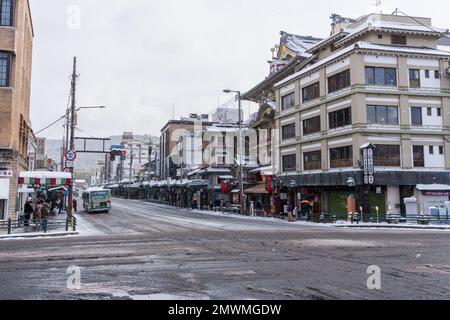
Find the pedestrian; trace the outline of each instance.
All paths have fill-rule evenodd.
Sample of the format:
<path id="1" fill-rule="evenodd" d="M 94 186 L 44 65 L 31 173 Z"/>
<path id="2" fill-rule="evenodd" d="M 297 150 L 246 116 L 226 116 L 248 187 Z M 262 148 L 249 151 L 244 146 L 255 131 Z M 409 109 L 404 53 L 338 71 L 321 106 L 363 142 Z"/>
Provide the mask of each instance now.
<path id="1" fill-rule="evenodd" d="M 77 212 L 77 199 L 75 198 L 73 198 L 72 203 L 74 212 Z"/>
<path id="2" fill-rule="evenodd" d="M 42 215 L 41 217 L 43 205 L 43 201 L 40 199 L 35 206 L 33 216 L 34 224 L 35 222 L 36 226 L 39 226 L 41 221 Z"/>
<path id="3" fill-rule="evenodd" d="M 288 220 L 289 222 L 293 222 L 293 207 L 291 202 L 288 202 L 287 208 L 288 214 Z"/>
<path id="4" fill-rule="evenodd" d="M 57 201 L 58 201 L 58 214 L 62 214 L 64 210 L 64 201 L 59 198 Z"/>
<path id="5" fill-rule="evenodd" d="M 32 200 L 29 199 L 25 204 L 24 209 L 24 226 L 29 226 L 29 221 L 31 218 L 31 216 L 34 212 L 33 203 L 32 205 Z"/>

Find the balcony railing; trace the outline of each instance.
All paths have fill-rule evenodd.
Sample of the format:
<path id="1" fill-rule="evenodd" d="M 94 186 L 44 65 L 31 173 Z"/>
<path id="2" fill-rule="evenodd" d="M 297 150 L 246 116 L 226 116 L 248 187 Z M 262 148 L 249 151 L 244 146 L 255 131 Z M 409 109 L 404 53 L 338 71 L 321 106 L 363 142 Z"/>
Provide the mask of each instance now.
<path id="1" fill-rule="evenodd" d="M 342 168 L 353 167 L 353 159 L 351 158 L 347 158 L 349 159 L 345 159 L 331 160 L 330 163 L 330 167 L 334 169 L 337 168 Z"/>

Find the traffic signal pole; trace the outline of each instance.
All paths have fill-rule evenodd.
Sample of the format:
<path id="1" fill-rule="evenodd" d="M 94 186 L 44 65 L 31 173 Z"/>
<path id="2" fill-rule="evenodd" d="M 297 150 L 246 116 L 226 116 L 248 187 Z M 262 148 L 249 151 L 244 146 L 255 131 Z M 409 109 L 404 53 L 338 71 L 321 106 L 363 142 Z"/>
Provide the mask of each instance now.
<path id="1" fill-rule="evenodd" d="M 76 99 L 76 85 L 77 75 L 76 71 L 77 63 L 77 59 L 78 58 L 74 57 L 73 62 L 73 70 L 71 84 L 71 95 L 70 118 L 70 138 L 69 149 L 74 151 L 75 147 L 74 139 L 75 131 L 75 125 L 74 121 L 75 117 Z M 71 182 L 69 186 L 68 195 L 68 208 L 67 217 L 70 221 L 73 216 L 73 183 L 74 181 L 73 176 L 74 170 L 73 165 L 69 170 L 72 176 Z"/>

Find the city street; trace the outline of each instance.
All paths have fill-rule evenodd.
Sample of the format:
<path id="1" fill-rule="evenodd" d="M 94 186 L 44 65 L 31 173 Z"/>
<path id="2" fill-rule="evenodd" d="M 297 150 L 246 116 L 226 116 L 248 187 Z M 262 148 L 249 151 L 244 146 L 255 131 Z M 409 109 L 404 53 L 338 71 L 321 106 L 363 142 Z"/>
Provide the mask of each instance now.
<path id="1" fill-rule="evenodd" d="M 243 299 L 307 299 L 311 300 L 332 299 L 450 299 L 450 233 L 446 231 L 354 230 L 316 226 L 306 226 L 279 221 L 198 213 L 141 202 L 113 199 L 113 211 L 109 214 L 90 215 L 79 213 L 80 235 L 74 237 L 0 241 L 0 299 Z M 381 290 L 368 290 L 367 285 L 367 268 L 372 265 L 381 267 Z M 67 269 L 71 266 L 81 267 L 81 290 L 67 289 Z"/>

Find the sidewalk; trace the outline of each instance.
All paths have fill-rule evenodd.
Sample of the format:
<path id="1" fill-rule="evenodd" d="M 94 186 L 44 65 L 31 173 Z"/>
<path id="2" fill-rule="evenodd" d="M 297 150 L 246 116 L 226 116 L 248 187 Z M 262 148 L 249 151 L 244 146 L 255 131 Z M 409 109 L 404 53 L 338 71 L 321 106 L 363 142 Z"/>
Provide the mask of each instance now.
<path id="1" fill-rule="evenodd" d="M 374 223 L 361 223 L 359 224 L 343 223 L 341 224 L 334 224 L 333 227 L 338 228 L 365 228 L 388 229 L 399 229 L 422 230 L 446 230 L 450 231 L 450 225 L 428 225 L 406 224 L 398 224 L 378 223 L 380 224 Z"/>
<path id="2" fill-rule="evenodd" d="M 277 223 L 302 226 L 307 226 L 319 228 L 348 228 L 359 229 L 363 228 L 374 229 L 388 229 L 417 230 L 437 230 L 450 231 L 450 225 L 420 225 L 408 224 L 368 223 L 353 224 L 341 221 L 336 224 L 325 224 L 302 221 L 295 221 L 290 223 L 286 220 L 272 217 L 248 216 L 213 211 L 193 209 L 183 209 L 189 212 L 200 214 L 215 216 L 223 216 L 241 219 L 273 222 Z M 164 204 L 159 204 L 138 200 L 129 200 L 141 203 L 145 203 L 154 206 L 164 208 L 170 208 L 180 210 L 184 210 L 181 208 L 175 207 Z"/>
<path id="3" fill-rule="evenodd" d="M 6 234 L 0 234 L 0 240 L 11 239 L 18 239 L 39 238 L 61 237 L 77 235 L 80 233 L 78 232 L 68 231 L 70 232 L 53 232 L 45 233 L 41 232 L 31 233 L 17 233 L 8 235 Z"/>

